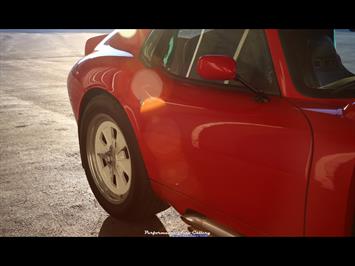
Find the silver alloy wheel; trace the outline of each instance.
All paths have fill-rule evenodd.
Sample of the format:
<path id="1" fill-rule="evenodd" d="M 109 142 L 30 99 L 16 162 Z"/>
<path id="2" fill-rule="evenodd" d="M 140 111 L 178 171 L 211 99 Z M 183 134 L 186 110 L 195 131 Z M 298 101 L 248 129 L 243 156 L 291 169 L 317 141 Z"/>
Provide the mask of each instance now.
<path id="1" fill-rule="evenodd" d="M 105 114 L 98 114 L 92 119 L 88 128 L 88 132 L 86 144 L 88 161 L 90 170 L 95 183 L 103 196 L 109 201 L 114 204 L 119 204 L 127 197 L 131 183 L 132 173 L 132 164 L 129 149 L 127 143 L 123 134 L 116 122 L 109 116 Z"/>

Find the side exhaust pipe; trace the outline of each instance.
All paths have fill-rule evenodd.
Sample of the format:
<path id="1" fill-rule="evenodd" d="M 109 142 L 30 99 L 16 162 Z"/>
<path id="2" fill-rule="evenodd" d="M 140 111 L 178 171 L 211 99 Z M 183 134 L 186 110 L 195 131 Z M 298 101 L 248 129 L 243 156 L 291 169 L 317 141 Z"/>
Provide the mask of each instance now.
<path id="1" fill-rule="evenodd" d="M 226 228 L 203 216 L 195 213 L 187 213 L 183 215 L 182 214 L 181 218 L 185 223 L 191 226 L 196 229 L 203 230 L 209 232 L 213 235 L 223 237 L 235 237 L 240 236 L 240 235 Z"/>

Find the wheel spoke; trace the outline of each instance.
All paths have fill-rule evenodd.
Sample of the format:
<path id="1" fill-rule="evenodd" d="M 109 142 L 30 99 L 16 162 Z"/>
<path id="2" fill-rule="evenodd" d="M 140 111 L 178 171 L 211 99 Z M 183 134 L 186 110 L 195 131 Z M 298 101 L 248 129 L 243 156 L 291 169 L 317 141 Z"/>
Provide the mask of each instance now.
<path id="1" fill-rule="evenodd" d="M 118 166 L 121 170 L 122 168 L 122 172 L 125 172 L 129 179 L 130 177 L 131 179 L 131 163 L 130 159 L 125 159 L 118 161 Z"/>
<path id="2" fill-rule="evenodd" d="M 126 142 L 121 132 L 118 129 L 116 136 L 115 143 L 116 141 L 116 149 L 119 150 L 120 150 L 126 146 Z"/>
<path id="3" fill-rule="evenodd" d="M 100 153 L 104 153 L 108 151 L 108 145 L 104 143 L 104 142 L 100 136 L 96 136 L 95 141 L 95 152 L 96 154 Z"/>
<path id="4" fill-rule="evenodd" d="M 107 141 L 107 145 L 110 146 L 114 143 L 114 137 L 113 128 L 111 127 L 107 127 L 102 130 L 104 131 L 102 131 Z"/>
<path id="5" fill-rule="evenodd" d="M 127 159 L 129 159 L 129 156 L 127 150 L 127 146 L 125 146 L 119 150 L 116 155 L 117 160 L 119 161 Z"/>
<path id="6" fill-rule="evenodd" d="M 113 181 L 112 183 L 113 177 L 113 173 L 111 168 L 107 165 L 108 166 L 103 167 L 101 173 L 102 171 L 102 178 L 105 180 L 103 180 L 106 185 L 111 185 L 110 188 L 113 186 Z"/>
<path id="7" fill-rule="evenodd" d="M 117 188 L 121 193 L 125 191 L 127 187 L 127 182 L 124 176 L 122 171 L 118 171 L 116 168 L 114 171 L 114 173 L 116 177 Z"/>

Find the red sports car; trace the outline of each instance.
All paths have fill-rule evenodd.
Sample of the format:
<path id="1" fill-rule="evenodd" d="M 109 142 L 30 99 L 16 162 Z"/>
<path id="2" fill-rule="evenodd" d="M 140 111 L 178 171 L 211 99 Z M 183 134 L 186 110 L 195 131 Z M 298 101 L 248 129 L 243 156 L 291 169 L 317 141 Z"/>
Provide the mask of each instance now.
<path id="1" fill-rule="evenodd" d="M 355 75 L 345 68 L 335 48 L 332 30 L 220 29 L 177 30 L 119 30 L 89 39 L 86 44 L 84 57 L 75 64 L 68 77 L 68 92 L 78 128 L 82 163 L 92 190 L 102 207 L 114 217 L 135 219 L 161 211 L 171 205 L 181 214 L 183 220 L 193 227 L 211 232 L 215 235 L 280 236 L 347 236 L 353 234 L 355 202 Z"/>

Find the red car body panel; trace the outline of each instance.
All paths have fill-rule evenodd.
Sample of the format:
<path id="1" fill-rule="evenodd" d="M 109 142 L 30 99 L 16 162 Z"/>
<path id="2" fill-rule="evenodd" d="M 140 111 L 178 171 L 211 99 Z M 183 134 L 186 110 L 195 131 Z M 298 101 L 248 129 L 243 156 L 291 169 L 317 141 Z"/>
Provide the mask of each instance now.
<path id="1" fill-rule="evenodd" d="M 271 101 L 263 105 L 253 100 L 253 93 L 221 90 L 209 85 L 202 86 L 176 79 L 162 70 L 147 68 L 140 60 L 137 54 L 150 30 L 138 30 L 134 38 L 116 45 L 120 50 L 98 45 L 94 51 L 95 41 L 86 50 L 88 54 L 74 66 L 68 77 L 68 92 L 76 119 L 80 121 L 80 110 L 87 95 L 96 90 L 103 90 L 112 95 L 124 107 L 133 127 L 154 191 L 164 200 L 168 201 L 181 213 L 194 210 L 244 235 L 350 235 L 355 203 L 354 191 L 355 131 L 354 99 L 311 99 L 300 94 L 292 82 L 279 38 L 277 30 L 265 30 L 282 96 L 270 96 Z"/>
<path id="2" fill-rule="evenodd" d="M 312 125 L 314 140 L 313 161 L 310 176 L 310 182 L 308 196 L 306 218 L 306 233 L 309 235 L 322 235 L 324 231 L 329 235 L 351 235 L 351 227 L 354 214 L 354 187 L 355 143 L 355 119 L 351 119 L 352 123 L 349 123 L 350 118 L 348 116 L 343 105 L 328 105 L 321 104 L 317 105 L 306 103 L 299 103 L 299 105 L 305 112 Z"/>

